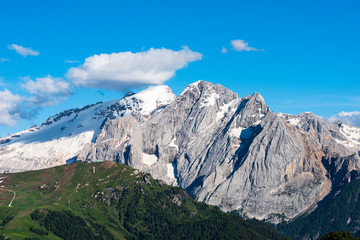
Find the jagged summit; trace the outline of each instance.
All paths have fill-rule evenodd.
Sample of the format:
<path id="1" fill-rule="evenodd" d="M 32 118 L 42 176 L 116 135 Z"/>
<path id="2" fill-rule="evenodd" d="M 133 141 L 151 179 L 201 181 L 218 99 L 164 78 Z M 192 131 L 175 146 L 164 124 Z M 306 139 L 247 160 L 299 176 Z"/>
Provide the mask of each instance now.
<path id="1" fill-rule="evenodd" d="M 154 86 L 132 95 L 117 100 L 87 106 L 81 109 L 69 110 L 49 118 L 39 129 L 13 137 L 0 139 L 0 171 L 20 171 L 50 167 L 73 161 L 102 161 L 109 160 L 128 164 L 170 184 L 181 186 L 197 199 L 219 207 L 226 211 L 237 211 L 244 215 L 274 222 L 291 219 L 312 208 L 320 201 L 333 192 L 339 182 L 349 181 L 360 172 L 360 166 L 357 153 L 360 149 L 360 128 L 352 127 L 345 124 L 331 124 L 310 113 L 303 113 L 298 115 L 284 114 L 276 114 L 271 111 L 260 94 L 256 93 L 243 97 L 220 85 L 202 81 L 198 81 L 187 86 L 177 98 L 168 86 Z"/>
<path id="2" fill-rule="evenodd" d="M 260 102 L 264 104 L 265 104 L 265 101 L 261 94 L 257 92 L 254 92 L 251 96 L 252 99 L 254 99 L 254 101 Z"/>

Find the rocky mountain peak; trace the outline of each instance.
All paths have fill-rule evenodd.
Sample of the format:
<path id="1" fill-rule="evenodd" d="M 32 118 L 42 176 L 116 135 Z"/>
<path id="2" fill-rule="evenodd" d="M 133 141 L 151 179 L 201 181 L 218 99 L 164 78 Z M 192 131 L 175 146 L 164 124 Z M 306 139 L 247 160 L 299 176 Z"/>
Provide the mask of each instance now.
<path id="1" fill-rule="evenodd" d="M 248 95 L 241 99 L 241 103 L 238 108 L 237 113 L 238 111 L 238 116 L 236 119 L 236 126 L 244 128 L 247 128 L 259 124 L 261 121 L 270 110 L 268 106 L 266 104 L 263 98 L 260 94 L 255 92 L 252 96 Z"/>
<path id="2" fill-rule="evenodd" d="M 263 104 L 266 104 L 264 99 L 260 93 L 256 92 L 255 92 L 251 95 L 250 100 L 254 102 L 259 102 Z"/>
<path id="3" fill-rule="evenodd" d="M 186 87 L 184 91 L 185 91 L 192 88 L 199 88 L 197 89 L 202 90 L 210 88 L 214 86 L 211 82 L 208 82 L 203 80 L 199 80 L 195 82 L 190 84 Z"/>

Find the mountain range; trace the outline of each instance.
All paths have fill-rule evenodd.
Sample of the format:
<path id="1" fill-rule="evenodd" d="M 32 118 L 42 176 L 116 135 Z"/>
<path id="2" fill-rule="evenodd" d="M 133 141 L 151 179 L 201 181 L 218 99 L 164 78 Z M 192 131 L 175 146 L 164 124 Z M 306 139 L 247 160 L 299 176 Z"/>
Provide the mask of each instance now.
<path id="1" fill-rule="evenodd" d="M 79 109 L 71 109 L 48 118 L 40 127 L 34 126 L 24 131 L 0 139 L 0 172 L 16 172 L 47 168 L 77 161 L 95 162 L 100 161 L 113 161 L 127 164 L 171 185 L 183 187 L 197 200 L 220 207 L 223 211 L 236 213 L 245 217 L 268 221 L 275 224 L 289 221 L 311 213 L 321 206 L 325 205 L 349 183 L 359 177 L 360 167 L 360 128 L 338 121 L 330 123 L 309 112 L 294 115 L 282 113 L 275 114 L 266 104 L 262 96 L 258 93 L 241 97 L 223 86 L 203 81 L 198 81 L 188 86 L 178 97 L 166 86 L 154 86 L 136 94 L 128 93 L 122 99 L 89 105 Z"/>

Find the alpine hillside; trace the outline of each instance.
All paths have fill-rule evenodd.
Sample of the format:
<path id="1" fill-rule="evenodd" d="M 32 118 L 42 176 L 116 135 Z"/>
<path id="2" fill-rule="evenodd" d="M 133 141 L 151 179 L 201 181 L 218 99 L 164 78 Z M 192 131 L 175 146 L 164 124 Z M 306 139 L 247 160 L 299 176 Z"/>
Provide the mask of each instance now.
<path id="1" fill-rule="evenodd" d="M 2 174 L 0 178 L 3 186 L 0 190 L 0 239 L 53 239 L 84 240 L 95 239 L 99 240 L 124 239 L 247 239 L 268 240 L 272 239 L 287 240 L 268 225 L 260 221 L 254 220 L 244 220 L 240 217 L 224 213 L 216 207 L 200 203 L 191 198 L 186 191 L 178 187 L 172 187 L 152 178 L 149 174 L 141 172 L 123 164 L 108 161 L 99 163 L 75 163 L 42 170 Z"/>

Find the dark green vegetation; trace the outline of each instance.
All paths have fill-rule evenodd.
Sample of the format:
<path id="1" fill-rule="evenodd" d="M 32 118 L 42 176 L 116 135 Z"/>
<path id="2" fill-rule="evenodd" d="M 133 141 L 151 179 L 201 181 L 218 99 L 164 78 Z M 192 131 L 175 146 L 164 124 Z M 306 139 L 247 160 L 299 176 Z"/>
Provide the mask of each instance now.
<path id="1" fill-rule="evenodd" d="M 293 239 L 302 239 L 303 236 L 314 237 L 321 236 L 326 233 L 333 231 L 347 231 L 356 237 L 360 236 L 360 178 L 357 178 L 345 186 L 343 190 L 335 195 L 331 200 L 308 215 L 297 218 L 291 222 L 278 225 L 278 230 Z"/>
<path id="2" fill-rule="evenodd" d="M 338 232 L 336 232 L 332 231 L 332 232 L 326 234 L 319 239 L 322 240 L 360 240 L 360 238 L 358 237 L 353 238 L 351 234 L 352 233 L 342 231 Z"/>
<path id="3" fill-rule="evenodd" d="M 221 212 L 218 208 L 197 202 L 188 196 L 187 191 L 169 186 L 151 178 L 148 174 L 142 173 L 125 165 L 108 162 L 102 163 L 76 163 L 43 170 L 1 175 L 5 187 L 0 189 L 0 239 L 6 236 L 12 239 L 138 239 L 286 239 L 266 224 L 255 220 L 243 220 L 242 218 Z M 15 194 L 4 189 L 15 191 L 16 195 L 11 207 L 7 206 Z M 92 172 L 94 166 L 96 171 Z"/>

